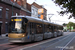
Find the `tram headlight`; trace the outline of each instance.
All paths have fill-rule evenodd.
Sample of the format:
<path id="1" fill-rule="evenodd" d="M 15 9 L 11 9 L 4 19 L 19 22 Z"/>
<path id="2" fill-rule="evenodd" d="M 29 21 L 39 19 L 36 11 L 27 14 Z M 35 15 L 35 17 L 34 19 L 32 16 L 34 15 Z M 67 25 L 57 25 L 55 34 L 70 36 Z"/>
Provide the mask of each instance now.
<path id="1" fill-rule="evenodd" d="M 25 36 L 24 34 L 23 37 Z"/>

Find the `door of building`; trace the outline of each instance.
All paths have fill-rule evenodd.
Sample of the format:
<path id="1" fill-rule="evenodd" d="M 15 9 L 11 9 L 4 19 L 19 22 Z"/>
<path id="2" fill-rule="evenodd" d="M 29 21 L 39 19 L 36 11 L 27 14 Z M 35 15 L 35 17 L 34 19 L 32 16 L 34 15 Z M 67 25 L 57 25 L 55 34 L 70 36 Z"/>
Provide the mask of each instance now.
<path id="1" fill-rule="evenodd" d="M 1 24 L 0 26 L 0 37 L 1 35 Z"/>
<path id="2" fill-rule="evenodd" d="M 1 35 L 1 27 L 2 23 L 0 23 L 0 37 Z"/>

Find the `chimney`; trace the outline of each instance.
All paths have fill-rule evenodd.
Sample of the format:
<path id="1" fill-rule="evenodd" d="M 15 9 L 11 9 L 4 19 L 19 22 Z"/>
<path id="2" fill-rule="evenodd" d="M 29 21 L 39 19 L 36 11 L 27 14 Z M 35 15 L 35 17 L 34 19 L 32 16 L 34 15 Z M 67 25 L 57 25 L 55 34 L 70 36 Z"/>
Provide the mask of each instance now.
<path id="1" fill-rule="evenodd" d="M 16 0 L 11 0 L 13 3 L 18 1 Z"/>
<path id="2" fill-rule="evenodd" d="M 21 0 L 17 0 L 17 3 L 21 6 L 22 5 Z"/>
<path id="3" fill-rule="evenodd" d="M 25 9 L 26 8 L 26 4 L 27 0 L 22 0 L 22 5 Z"/>
<path id="4" fill-rule="evenodd" d="M 10 0 L 13 2 L 14 2 L 14 0 Z"/>

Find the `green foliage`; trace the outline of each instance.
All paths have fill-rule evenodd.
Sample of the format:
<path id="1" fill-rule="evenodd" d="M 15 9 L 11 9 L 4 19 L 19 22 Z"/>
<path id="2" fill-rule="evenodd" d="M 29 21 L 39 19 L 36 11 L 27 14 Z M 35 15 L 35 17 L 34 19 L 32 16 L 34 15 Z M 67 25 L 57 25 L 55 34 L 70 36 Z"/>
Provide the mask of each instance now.
<path id="1" fill-rule="evenodd" d="M 55 2 L 54 3 L 62 7 L 61 8 L 61 9 L 65 8 L 66 10 L 61 11 L 60 14 L 63 15 L 68 13 L 72 13 L 71 14 L 69 17 L 69 20 L 72 16 L 73 17 L 75 18 L 75 0 L 51 0 Z"/>
<path id="2" fill-rule="evenodd" d="M 63 23 L 63 26 L 67 26 L 67 24 L 65 23 Z"/>
<path id="3" fill-rule="evenodd" d="M 72 25 L 75 30 L 75 23 L 71 22 L 70 21 L 67 25 L 67 28 L 71 30 Z"/>

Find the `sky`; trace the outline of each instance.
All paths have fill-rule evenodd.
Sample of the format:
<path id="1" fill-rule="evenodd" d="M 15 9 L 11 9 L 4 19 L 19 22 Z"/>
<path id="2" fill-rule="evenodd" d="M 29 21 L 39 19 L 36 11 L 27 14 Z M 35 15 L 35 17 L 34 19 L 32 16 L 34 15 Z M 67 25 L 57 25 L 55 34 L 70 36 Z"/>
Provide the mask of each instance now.
<path id="1" fill-rule="evenodd" d="M 74 22 L 75 22 L 75 19 L 71 18 L 72 19 L 67 19 L 70 17 L 68 16 L 67 15 L 67 14 L 63 16 L 61 16 L 56 12 L 59 11 L 60 13 L 61 10 L 59 6 L 55 6 L 57 5 L 51 0 L 27 0 L 28 3 L 33 4 L 31 3 L 35 2 L 40 5 L 43 5 L 45 9 L 46 7 L 47 11 L 47 20 L 49 16 L 51 18 L 51 22 L 56 23 L 62 25 L 63 23 Z M 48 15 L 49 14 L 55 14 L 53 15 Z M 68 13 L 68 15 L 69 15 L 69 14 Z"/>

